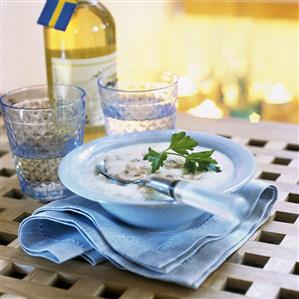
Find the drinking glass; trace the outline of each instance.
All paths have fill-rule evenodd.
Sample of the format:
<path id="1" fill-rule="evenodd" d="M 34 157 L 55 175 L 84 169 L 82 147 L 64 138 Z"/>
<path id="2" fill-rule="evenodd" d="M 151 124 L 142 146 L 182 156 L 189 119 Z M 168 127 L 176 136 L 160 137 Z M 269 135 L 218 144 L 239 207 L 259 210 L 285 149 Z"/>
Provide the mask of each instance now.
<path id="1" fill-rule="evenodd" d="M 35 86 L 23 88 L 12 91 L 1 97 L 0 101 L 10 146 L 12 152 L 19 181 L 22 189 L 25 194 L 32 198 L 47 201 L 63 198 L 68 196 L 72 193 L 63 186 L 58 177 L 58 167 L 61 160 L 66 154 L 83 143 L 83 132 L 85 124 L 85 91 L 78 87 L 65 85 L 55 85 L 50 87 L 46 85 Z"/>
<path id="2" fill-rule="evenodd" d="M 116 75 L 107 74 L 98 79 L 98 84 L 103 110 L 105 122 L 105 127 L 108 134 L 117 134 L 138 131 L 142 131 L 166 129 L 173 129 L 175 125 L 177 90 L 177 77 L 171 73 L 146 70 L 129 70 L 120 72 Z"/>

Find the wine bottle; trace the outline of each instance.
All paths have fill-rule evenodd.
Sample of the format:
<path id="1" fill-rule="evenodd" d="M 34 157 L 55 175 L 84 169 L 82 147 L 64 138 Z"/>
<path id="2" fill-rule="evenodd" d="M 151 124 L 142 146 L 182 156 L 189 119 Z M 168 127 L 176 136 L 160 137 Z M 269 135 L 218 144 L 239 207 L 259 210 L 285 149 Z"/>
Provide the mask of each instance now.
<path id="1" fill-rule="evenodd" d="M 103 118 L 99 93 L 96 80 L 102 73 L 111 72 L 111 74 L 116 73 L 116 47 L 115 26 L 113 18 L 109 11 L 101 4 L 94 0 L 78 0 L 77 6 L 65 31 L 61 31 L 48 27 L 44 28 L 45 47 L 48 84 L 73 84 L 81 87 L 86 91 L 87 95 L 86 112 L 87 110 L 87 121 L 85 133 L 87 140 L 100 136 L 103 132 Z"/>

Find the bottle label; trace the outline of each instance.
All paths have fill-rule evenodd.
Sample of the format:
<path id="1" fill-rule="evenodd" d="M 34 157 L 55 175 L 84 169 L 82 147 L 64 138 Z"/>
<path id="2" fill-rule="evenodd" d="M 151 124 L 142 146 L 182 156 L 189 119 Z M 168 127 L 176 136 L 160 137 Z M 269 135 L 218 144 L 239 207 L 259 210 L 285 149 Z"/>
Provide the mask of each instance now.
<path id="1" fill-rule="evenodd" d="M 71 59 L 57 58 L 52 58 L 52 68 L 53 84 L 70 84 L 78 86 L 82 88 L 86 91 L 87 95 L 86 109 L 87 115 L 87 125 L 94 126 L 98 126 L 103 125 L 103 116 L 101 106 L 101 102 L 97 84 L 97 79 L 104 73 L 116 73 L 116 53 L 93 58 Z"/>

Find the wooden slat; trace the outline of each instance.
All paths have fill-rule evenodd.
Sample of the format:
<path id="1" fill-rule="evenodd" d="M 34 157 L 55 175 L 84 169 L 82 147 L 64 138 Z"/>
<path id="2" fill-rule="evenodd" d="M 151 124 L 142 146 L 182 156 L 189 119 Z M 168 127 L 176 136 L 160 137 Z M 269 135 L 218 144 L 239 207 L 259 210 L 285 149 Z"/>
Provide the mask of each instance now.
<path id="1" fill-rule="evenodd" d="M 13 278 L 0 275 L 0 279 L 2 283 L 0 286 L 0 292 L 9 293 L 23 296 L 25 294 L 29 297 L 33 299 L 41 299 L 39 298 L 48 299 L 54 299 L 58 298 L 71 299 L 82 299 L 82 294 L 78 294 L 61 289 L 53 287 L 46 286 L 41 284 L 30 282 L 31 281 L 20 280 Z M 89 299 L 94 299 L 94 297 L 86 295 L 84 298 Z"/>
<path id="2" fill-rule="evenodd" d="M 34 270 L 23 279 L 27 281 L 33 282 L 44 285 L 50 285 L 56 281 L 58 275 L 56 272 L 50 271 L 43 269 L 36 269 Z"/>
<path id="3" fill-rule="evenodd" d="M 100 294 L 104 289 L 105 287 L 103 283 L 99 280 L 97 279 L 83 278 L 78 281 L 72 286 L 70 290 L 73 292 L 86 295 L 87 294 L 91 295 L 92 296 L 96 296 Z"/>

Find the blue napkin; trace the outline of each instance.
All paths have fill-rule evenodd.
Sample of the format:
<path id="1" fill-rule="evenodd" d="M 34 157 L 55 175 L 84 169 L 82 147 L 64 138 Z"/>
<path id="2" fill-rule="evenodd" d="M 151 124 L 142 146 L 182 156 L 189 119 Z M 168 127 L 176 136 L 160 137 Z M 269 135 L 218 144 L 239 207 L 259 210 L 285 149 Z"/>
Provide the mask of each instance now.
<path id="1" fill-rule="evenodd" d="M 198 288 L 208 275 L 223 263 L 225 259 L 245 243 L 252 235 L 266 220 L 277 197 L 277 189 L 273 186 L 269 186 L 259 182 L 251 182 L 236 193 L 244 197 L 250 203 L 251 209 L 248 214 L 241 223 L 235 224 L 207 213 L 198 218 L 187 228 L 164 232 L 151 232 L 127 225 L 110 216 L 97 202 L 93 202 L 77 196 L 53 202 L 40 208 L 22 222 L 19 229 L 19 238 L 21 246 L 28 254 L 46 258 L 57 263 L 61 263 L 80 255 L 94 265 L 107 259 L 120 268 L 134 272 L 147 277 L 176 283 L 187 287 Z"/>

